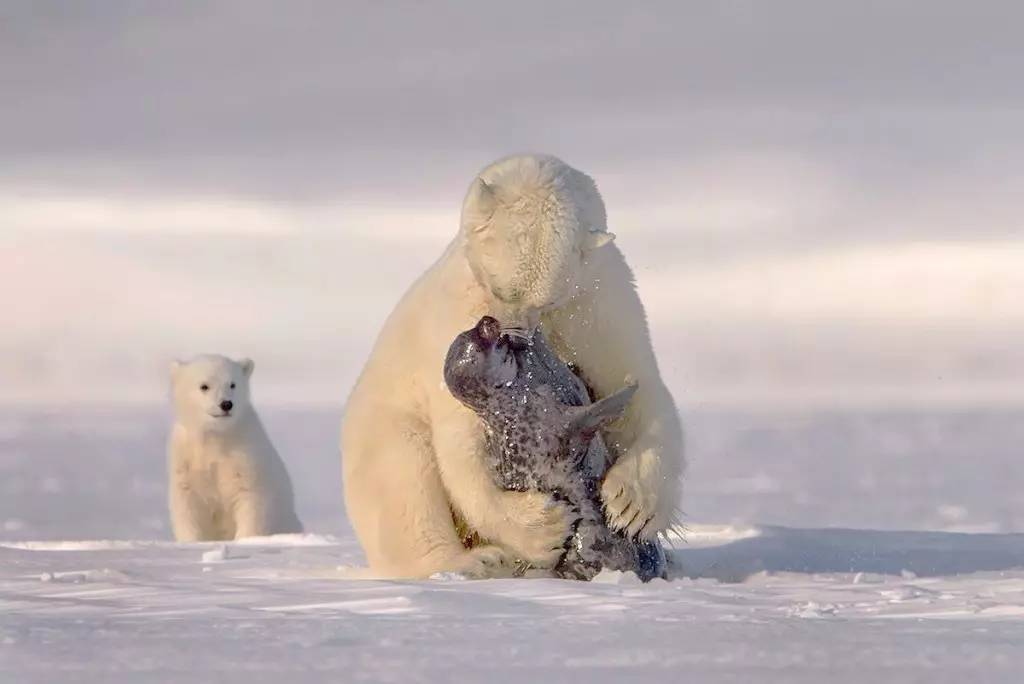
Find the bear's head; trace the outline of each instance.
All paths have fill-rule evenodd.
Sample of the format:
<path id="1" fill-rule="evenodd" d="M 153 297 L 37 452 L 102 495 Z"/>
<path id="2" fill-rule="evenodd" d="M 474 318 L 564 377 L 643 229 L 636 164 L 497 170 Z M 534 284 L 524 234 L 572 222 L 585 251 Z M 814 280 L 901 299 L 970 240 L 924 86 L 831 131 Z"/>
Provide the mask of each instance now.
<path id="1" fill-rule="evenodd" d="M 484 169 L 472 183 L 463 205 L 461 224 L 469 264 L 476 278 L 493 296 L 500 310 L 494 311 L 506 324 L 517 325 L 535 321 L 540 312 L 563 304 L 581 291 L 594 285 L 587 275 L 588 260 L 593 251 L 611 242 L 614 236 L 607 232 L 605 207 L 592 178 L 553 157 L 540 155 L 523 155 L 500 160 Z"/>
<path id="2" fill-rule="evenodd" d="M 237 361 L 218 355 L 201 355 L 189 361 L 173 361 L 171 367 L 172 393 L 178 420 L 196 429 L 217 431 L 227 429 L 247 414 L 250 409 L 249 381 L 254 368 L 254 362 L 248 358 Z"/>

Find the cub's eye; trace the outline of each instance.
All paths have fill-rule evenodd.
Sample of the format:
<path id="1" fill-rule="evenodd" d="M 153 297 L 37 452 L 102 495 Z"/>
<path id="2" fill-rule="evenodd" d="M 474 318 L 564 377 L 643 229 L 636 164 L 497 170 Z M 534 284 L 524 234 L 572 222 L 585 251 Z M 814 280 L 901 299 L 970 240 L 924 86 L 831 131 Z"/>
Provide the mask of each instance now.
<path id="1" fill-rule="evenodd" d="M 230 389 L 235 389 L 236 385 L 233 381 L 230 385 Z"/>
<path id="2" fill-rule="evenodd" d="M 200 390 L 203 392 L 207 392 L 209 389 L 209 385 L 204 383 L 200 385 Z"/>

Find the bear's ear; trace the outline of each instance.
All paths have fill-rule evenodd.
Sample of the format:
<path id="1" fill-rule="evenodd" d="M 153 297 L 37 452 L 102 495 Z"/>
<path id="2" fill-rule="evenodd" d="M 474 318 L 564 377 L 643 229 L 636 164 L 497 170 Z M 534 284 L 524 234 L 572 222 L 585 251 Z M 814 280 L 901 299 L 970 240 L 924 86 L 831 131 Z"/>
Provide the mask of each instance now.
<path id="1" fill-rule="evenodd" d="M 488 224 L 487 220 L 494 212 L 497 202 L 495 188 L 478 176 L 472 183 L 466 198 L 465 205 L 468 213 L 472 212 L 474 220 L 473 232 L 479 232 L 485 229 Z"/>
<path id="2" fill-rule="evenodd" d="M 611 243 L 616 238 L 613 233 L 602 231 L 591 231 L 586 234 L 583 247 L 585 251 L 589 251 L 597 249 Z"/>
<path id="3" fill-rule="evenodd" d="M 243 358 L 238 362 L 242 369 L 244 374 L 247 378 L 251 376 L 254 369 L 254 360 L 247 358 Z"/>
<path id="4" fill-rule="evenodd" d="M 183 362 L 174 358 L 169 365 L 169 373 L 172 380 L 176 378 L 179 372 L 184 365 L 184 362 Z"/>

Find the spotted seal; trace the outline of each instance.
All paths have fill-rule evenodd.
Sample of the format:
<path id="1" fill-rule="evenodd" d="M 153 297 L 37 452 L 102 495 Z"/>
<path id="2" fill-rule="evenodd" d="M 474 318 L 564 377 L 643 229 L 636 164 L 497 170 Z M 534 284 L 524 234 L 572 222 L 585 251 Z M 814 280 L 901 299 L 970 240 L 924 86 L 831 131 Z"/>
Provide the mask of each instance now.
<path id="1" fill-rule="evenodd" d="M 499 321 L 486 315 L 471 329 L 460 333 L 450 346 L 444 365 L 444 379 L 450 391 L 458 400 L 478 414 L 486 427 L 488 465 L 497 484 L 507 490 L 542 491 L 567 504 L 576 515 L 572 533 L 566 543 L 566 551 L 553 571 L 559 577 L 589 580 L 603 568 L 635 572 L 643 581 L 666 576 L 665 554 L 658 543 L 633 540 L 607 526 L 600 497 L 601 480 L 614 459 L 599 431 L 620 416 L 638 387 L 634 382 L 608 397 L 592 402 L 586 384 L 551 350 L 540 329 L 528 335 L 521 331 L 503 329 Z"/>

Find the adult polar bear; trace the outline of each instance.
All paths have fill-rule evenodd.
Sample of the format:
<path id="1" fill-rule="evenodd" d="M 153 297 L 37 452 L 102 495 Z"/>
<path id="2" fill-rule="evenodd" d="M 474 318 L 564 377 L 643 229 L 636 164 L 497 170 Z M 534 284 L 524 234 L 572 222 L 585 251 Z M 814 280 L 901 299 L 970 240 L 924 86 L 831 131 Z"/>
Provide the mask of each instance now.
<path id="1" fill-rule="evenodd" d="M 638 380 L 639 388 L 624 417 L 607 432 L 608 441 L 621 455 L 604 482 L 602 496 L 610 525 L 649 539 L 672 524 L 679 499 L 679 478 L 683 469 L 682 432 L 674 401 L 661 379 L 630 269 L 607 231 L 604 205 L 592 179 L 552 156 L 526 155 L 502 159 L 484 169 L 473 182 L 463 204 L 461 230 L 440 259 L 413 284 L 386 322 L 348 402 L 341 432 L 346 508 L 373 571 L 384 576 L 424 577 L 443 570 L 479 576 L 506 575 L 513 559 L 524 559 L 536 567 L 550 567 L 558 560 L 572 521 L 567 510 L 542 493 L 503 491 L 494 484 L 483 460 L 484 438 L 482 421 L 450 395 L 442 379 L 443 360 L 453 338 L 488 313 L 505 323 L 531 326 L 539 322 L 558 353 L 574 364 L 600 397 L 619 389 L 628 375 Z M 468 549 L 459 535 L 452 514 L 484 541 Z"/>

